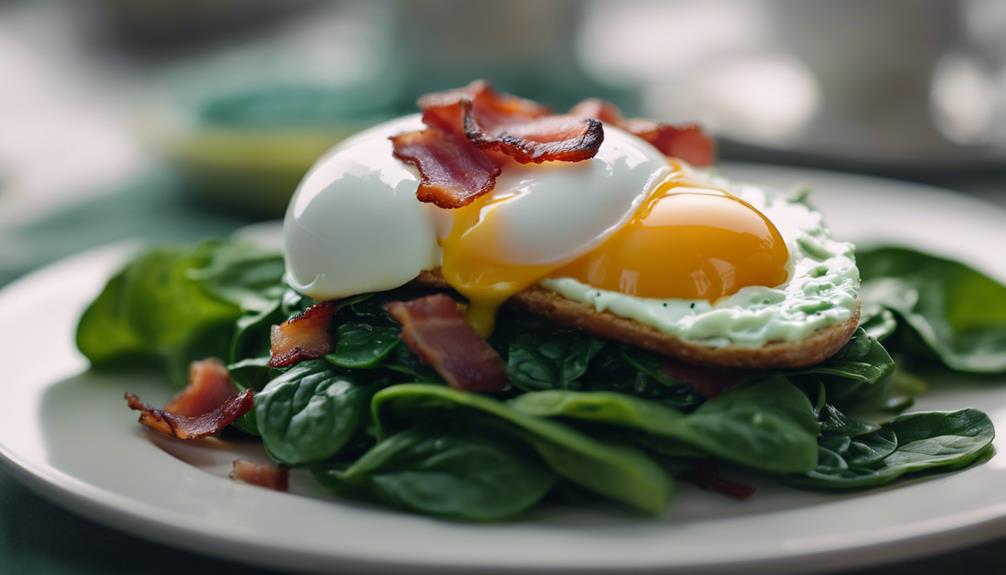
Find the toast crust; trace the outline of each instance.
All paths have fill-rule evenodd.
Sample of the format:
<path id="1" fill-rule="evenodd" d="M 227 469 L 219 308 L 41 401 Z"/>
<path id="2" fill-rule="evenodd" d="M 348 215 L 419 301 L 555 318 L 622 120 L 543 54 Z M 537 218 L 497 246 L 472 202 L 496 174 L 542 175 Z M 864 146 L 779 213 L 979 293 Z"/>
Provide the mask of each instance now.
<path id="1" fill-rule="evenodd" d="M 587 304 L 567 299 L 554 292 L 538 286 L 532 286 L 512 296 L 508 303 L 554 322 L 584 331 L 600 338 L 617 341 L 645 349 L 693 364 L 723 368 L 749 369 L 798 368 L 815 365 L 837 353 L 851 338 L 859 323 L 859 308 L 847 322 L 818 330 L 803 340 L 795 342 L 771 342 L 756 348 L 739 346 L 709 347 L 684 340 L 633 320 L 620 317 L 605 311 L 599 311 Z M 437 270 L 423 272 L 413 281 L 415 285 L 440 289 L 451 289 Z"/>

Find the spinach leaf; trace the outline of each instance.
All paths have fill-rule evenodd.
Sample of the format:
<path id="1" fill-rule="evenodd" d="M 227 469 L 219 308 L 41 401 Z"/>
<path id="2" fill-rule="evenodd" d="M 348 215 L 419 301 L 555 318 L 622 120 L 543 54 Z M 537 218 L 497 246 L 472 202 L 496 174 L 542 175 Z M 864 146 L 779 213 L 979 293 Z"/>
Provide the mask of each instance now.
<path id="1" fill-rule="evenodd" d="M 391 326 L 382 326 L 356 321 L 349 321 L 337 326 L 335 340 L 335 348 L 333 352 L 325 356 L 328 361 L 339 367 L 353 369 L 368 369 L 378 366 L 382 361 L 400 341 L 398 328 Z"/>
<path id="2" fill-rule="evenodd" d="M 662 371 L 663 359 L 654 354 L 622 345 L 607 345 L 597 356 L 590 372 L 584 381 L 583 389 L 590 391 L 610 391 L 653 400 L 677 409 L 690 410 L 701 404 L 704 400 L 691 385 L 670 378 Z"/>
<path id="3" fill-rule="evenodd" d="M 273 377 L 277 376 L 280 372 L 268 366 L 269 356 L 250 358 L 234 363 L 228 364 L 227 368 L 230 374 L 232 383 L 240 390 L 251 388 L 259 392 Z M 233 425 L 241 431 L 255 436 L 259 436 L 254 409 L 237 418 Z"/>
<path id="4" fill-rule="evenodd" d="M 894 362 L 882 344 L 860 327 L 856 331 L 848 343 L 836 354 L 822 363 L 801 370 L 789 372 L 788 376 L 795 377 L 813 375 L 824 381 L 874 384 L 889 374 L 894 369 Z"/>
<path id="5" fill-rule="evenodd" d="M 229 354 L 230 362 L 228 366 L 232 380 L 239 388 L 249 388 L 260 391 L 278 372 L 268 366 L 270 355 L 270 332 L 273 325 L 280 323 L 285 319 L 281 304 L 281 300 L 277 299 L 268 307 L 256 312 L 246 313 L 237 320 Z"/>
<path id="6" fill-rule="evenodd" d="M 387 388 L 375 394 L 372 404 L 374 419 L 378 425 L 378 437 L 406 426 L 409 422 L 437 419 L 446 420 L 461 415 L 466 416 L 481 415 L 500 424 L 501 428 L 513 437 L 526 443 L 558 474 L 594 492 L 649 513 L 658 514 L 664 510 L 670 493 L 670 481 L 666 473 L 648 456 L 635 448 L 594 439 L 558 422 L 524 414 L 506 404 L 490 398 L 435 385 L 403 384 Z"/>
<path id="7" fill-rule="evenodd" d="M 886 389 L 881 383 L 893 372 L 895 363 L 881 343 L 860 327 L 856 331 L 851 339 L 837 354 L 817 365 L 805 369 L 783 372 L 787 377 L 803 388 L 824 385 L 829 403 L 844 407 L 874 401 L 884 396 Z"/>
<path id="8" fill-rule="evenodd" d="M 642 397 L 650 397 L 675 408 L 684 409 L 694 408 L 702 403 L 704 399 L 691 384 L 674 379 L 663 370 L 667 359 L 656 354 L 626 345 L 621 345 L 618 349 L 619 357 L 635 372 L 630 379 L 633 393 Z M 607 385 L 614 390 L 625 390 L 624 386 L 609 380 Z M 599 389 L 595 384 L 592 389 Z"/>
<path id="9" fill-rule="evenodd" d="M 837 443 L 833 437 L 823 436 L 818 466 L 804 475 L 788 478 L 788 482 L 798 486 L 833 490 L 866 488 L 887 484 L 906 474 L 924 471 L 949 471 L 967 466 L 987 454 L 994 436 L 993 424 L 987 416 L 974 408 L 951 412 L 924 412 L 902 415 L 874 431 L 852 438 L 844 450 L 836 451 L 823 444 L 833 446 Z"/>
<path id="10" fill-rule="evenodd" d="M 820 449 L 827 455 L 823 458 L 828 461 L 836 461 L 844 458 L 850 465 L 868 465 L 878 462 L 894 451 L 897 445 L 897 439 L 892 430 L 882 428 L 879 424 L 858 420 L 848 416 L 832 405 L 827 405 L 819 411 L 821 435 L 819 441 Z"/>
<path id="11" fill-rule="evenodd" d="M 500 317 L 490 342 L 507 361 L 509 378 L 516 388 L 523 391 L 540 391 L 552 389 L 568 390 L 614 391 L 656 400 L 673 407 L 684 409 L 694 408 L 704 400 L 691 386 L 669 377 L 663 370 L 665 358 L 628 346 L 605 341 L 570 329 L 558 326 L 540 318 L 517 313 Z"/>
<path id="12" fill-rule="evenodd" d="M 188 271 L 188 277 L 196 281 L 209 293 L 246 311 L 262 311 L 273 306 L 283 293 L 284 287 L 282 279 L 285 270 L 283 257 L 276 252 L 265 250 L 253 244 L 237 242 L 217 242 L 206 266 Z"/>
<path id="13" fill-rule="evenodd" d="M 831 434 L 847 436 L 856 436 L 873 432 L 879 429 L 879 425 L 853 419 L 848 417 L 838 409 L 832 405 L 827 405 L 819 412 L 820 422 L 820 431 L 824 434 Z"/>
<path id="14" fill-rule="evenodd" d="M 864 302 L 881 306 L 895 312 L 922 345 L 909 347 L 905 351 L 929 359 L 936 359 L 953 370 L 972 373 L 1006 373 L 1006 286 L 964 264 L 903 248 L 888 247 L 858 253 L 857 258 L 863 281 L 861 293 Z"/>
<path id="15" fill-rule="evenodd" d="M 707 401 L 690 414 L 684 414 L 654 402 L 621 394 L 606 392 L 545 391 L 521 395 L 509 402 L 513 408 L 526 414 L 545 417 L 561 417 L 601 423 L 638 430 L 650 435 L 652 444 L 656 438 L 669 439 L 712 456 L 769 472 L 788 473 L 811 470 L 816 464 L 818 423 L 812 407 L 805 395 L 782 377 L 744 384 Z"/>
<path id="16" fill-rule="evenodd" d="M 892 335 L 897 329 L 897 321 L 894 315 L 889 309 L 882 307 L 875 302 L 870 302 L 862 305 L 861 314 L 860 327 L 871 337 L 880 342 L 882 342 Z"/>
<path id="17" fill-rule="evenodd" d="M 191 277 L 192 272 L 206 267 L 223 244 L 219 242 L 206 242 L 192 249 L 167 247 L 149 249 L 136 257 L 121 271 L 111 278 L 101 293 L 86 309 L 79 322 L 76 337 L 77 347 L 98 368 L 135 360 L 153 359 L 164 367 L 175 384 L 182 385 L 186 382 L 188 365 L 193 360 L 211 356 L 226 357 L 235 322 L 241 311 L 236 305 L 220 299 Z"/>
<path id="18" fill-rule="evenodd" d="M 269 383 L 255 398 L 256 427 L 268 452 L 279 462 L 294 465 L 322 462 L 335 456 L 368 422 L 368 406 L 376 385 L 360 385 L 344 374 L 336 371 L 324 361 L 315 360 L 299 363 Z"/>
<path id="19" fill-rule="evenodd" d="M 556 476 L 529 447 L 504 435 L 493 435 L 477 428 L 463 427 L 455 422 L 455 426 L 428 424 L 408 429 L 382 440 L 346 469 L 319 468 L 312 471 L 319 481 L 337 494 L 363 496 L 414 512 L 463 520 L 482 521 L 502 520 L 519 514 L 539 502 L 555 483 Z"/>
<path id="20" fill-rule="evenodd" d="M 422 362 L 418 356 L 405 345 L 394 346 L 383 362 L 383 367 L 395 374 L 405 375 L 411 383 L 445 383 L 438 373 L 430 366 Z"/>
<path id="21" fill-rule="evenodd" d="M 897 449 L 898 441 L 896 433 L 891 428 L 882 428 L 873 432 L 857 437 L 850 437 L 848 445 L 842 450 L 841 454 L 845 459 L 849 467 L 868 467 L 877 465 L 890 455 Z"/>
<path id="22" fill-rule="evenodd" d="M 579 332 L 568 330 L 560 330 L 552 333 L 532 332 L 520 333 L 509 346 L 507 356 L 507 368 L 509 379 L 513 385 L 525 391 L 535 391 L 547 389 L 577 389 L 580 385 L 579 379 L 587 373 L 589 363 L 604 345 L 602 341 Z"/>

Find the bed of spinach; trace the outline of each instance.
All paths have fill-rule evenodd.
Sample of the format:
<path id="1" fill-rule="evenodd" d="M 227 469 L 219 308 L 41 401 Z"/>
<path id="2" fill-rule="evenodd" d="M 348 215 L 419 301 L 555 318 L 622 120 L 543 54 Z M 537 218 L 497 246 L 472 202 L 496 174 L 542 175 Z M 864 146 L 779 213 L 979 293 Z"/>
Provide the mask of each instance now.
<path id="1" fill-rule="evenodd" d="M 235 385 L 257 390 L 255 409 L 237 422 L 239 429 L 260 435 L 269 454 L 282 465 L 309 467 L 321 483 L 340 495 L 377 501 L 411 511 L 460 520 L 493 521 L 518 515 L 557 491 L 591 493 L 655 515 L 663 510 L 672 485 L 662 463 L 708 456 L 782 478 L 790 484 L 821 489 L 856 489 L 886 484 L 908 473 L 957 469 L 989 455 L 994 432 L 988 417 L 976 410 L 899 415 L 926 386 L 903 366 L 933 360 L 959 372 L 1006 372 L 1006 288 L 964 265 L 904 249 L 886 248 L 860 254 L 864 284 L 861 328 L 837 355 L 811 368 L 755 374 L 747 382 L 708 401 L 664 371 L 662 357 L 517 313 L 504 313 L 490 342 L 505 360 L 512 387 L 497 399 L 454 391 L 399 340 L 399 327 L 382 308 L 388 299 L 417 297 L 423 293 L 407 289 L 342 299 L 333 322 L 333 350 L 324 357 L 281 370 L 268 367 L 270 328 L 315 303 L 284 286 L 282 258 L 241 243 L 213 241 L 190 248 L 155 248 L 140 254 L 110 281 L 81 317 L 77 345 L 97 369 L 139 362 L 160 365 L 177 385 L 184 382 L 189 361 L 212 355 L 226 359 Z M 874 424 L 859 417 L 866 412 L 882 417 Z"/>

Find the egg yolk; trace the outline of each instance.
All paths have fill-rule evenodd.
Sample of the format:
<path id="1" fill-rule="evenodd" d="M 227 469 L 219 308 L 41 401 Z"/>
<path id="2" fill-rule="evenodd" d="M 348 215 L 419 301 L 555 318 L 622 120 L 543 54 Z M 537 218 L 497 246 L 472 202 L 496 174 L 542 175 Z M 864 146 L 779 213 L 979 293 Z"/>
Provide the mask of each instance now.
<path id="1" fill-rule="evenodd" d="M 550 277 L 568 277 L 597 288 L 645 298 L 715 300 L 735 293 L 745 286 L 777 286 L 787 279 L 788 250 L 778 230 L 761 212 L 739 198 L 721 190 L 693 187 L 686 182 L 670 180 L 658 187 L 632 219 L 595 249 L 552 273 Z"/>
<path id="2" fill-rule="evenodd" d="M 469 301 L 466 313 L 466 320 L 482 337 L 487 337 L 492 331 L 497 310 L 510 296 L 537 283 L 567 262 L 560 262 L 550 265 L 531 265 L 505 261 L 491 247 L 474 240 L 476 228 L 485 228 L 495 226 L 491 208 L 507 198 L 495 199 L 480 198 L 468 206 L 454 210 L 454 217 L 449 234 L 440 240 L 443 253 L 441 271 L 446 281 Z"/>
<path id="3" fill-rule="evenodd" d="M 443 250 L 442 272 L 447 282 L 470 301 L 465 318 L 482 336 L 492 333 L 497 310 L 510 296 L 547 278 L 571 278 L 594 287 L 638 297 L 666 299 L 705 299 L 711 301 L 734 293 L 746 286 L 777 286 L 787 279 L 788 252 L 785 243 L 775 226 L 753 206 L 724 191 L 697 186 L 675 173 L 652 191 L 630 220 L 595 248 L 571 261 L 561 261 L 550 264 L 530 265 L 504 260 L 492 248 L 473 240 L 475 229 L 494 226 L 493 207 L 508 198 L 481 198 L 468 206 L 453 211 L 454 218 L 449 233 L 439 241 Z"/>

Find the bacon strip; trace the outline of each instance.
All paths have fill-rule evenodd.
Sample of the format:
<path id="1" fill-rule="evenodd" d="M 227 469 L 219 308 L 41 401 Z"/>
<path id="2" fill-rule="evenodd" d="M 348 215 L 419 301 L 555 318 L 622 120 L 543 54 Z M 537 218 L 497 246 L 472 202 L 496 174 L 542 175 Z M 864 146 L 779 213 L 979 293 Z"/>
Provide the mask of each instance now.
<path id="1" fill-rule="evenodd" d="M 237 394 L 237 389 L 231 384 L 229 373 L 223 362 L 216 358 L 209 358 L 204 360 L 192 362 L 189 369 L 189 381 L 187 386 L 180 392 L 164 407 L 164 411 L 175 415 L 193 417 L 212 411 Z"/>
<path id="2" fill-rule="evenodd" d="M 596 154 L 603 140 L 603 126 L 599 121 L 579 116 L 552 116 L 546 107 L 532 101 L 497 92 L 483 79 L 461 88 L 425 95 L 417 101 L 428 129 L 396 135 L 391 138 L 395 157 L 418 168 L 421 180 L 417 196 L 422 202 L 431 202 L 442 208 L 451 209 L 461 207 L 492 190 L 503 165 L 510 159 L 523 163 L 539 163 L 547 161 L 579 161 L 591 158 Z"/>
<path id="3" fill-rule="evenodd" d="M 475 81 L 465 90 L 456 90 L 428 97 L 424 103 L 436 102 L 436 107 L 424 109 L 424 116 L 431 115 L 443 120 L 439 125 L 456 126 L 457 107 L 462 112 L 464 134 L 477 147 L 500 152 L 523 164 L 550 161 L 581 161 L 594 157 L 603 141 L 603 127 L 598 121 L 574 115 L 553 116 L 548 108 L 532 101 L 497 92 L 486 81 Z"/>
<path id="4" fill-rule="evenodd" d="M 608 101 L 596 98 L 588 98 L 575 105 L 569 112 L 572 115 L 596 119 L 604 123 L 620 126 L 623 124 L 624 120 L 618 107 Z"/>
<path id="5" fill-rule="evenodd" d="M 669 377 L 692 386 L 699 395 L 708 398 L 714 397 L 744 382 L 750 376 L 746 371 L 700 366 L 674 361 L 667 361 L 663 367 L 663 372 Z"/>
<path id="6" fill-rule="evenodd" d="M 271 344 L 271 355 L 268 365 L 273 368 L 286 367 L 304 360 L 321 357 L 330 352 L 332 348 L 332 338 L 329 332 L 329 323 L 336 310 L 335 302 L 325 302 L 313 305 L 300 314 L 272 327 L 270 336 Z"/>
<path id="7" fill-rule="evenodd" d="M 511 120 L 497 117 L 490 120 L 479 115 L 471 104 L 466 104 L 464 118 L 465 135 L 478 148 L 494 150 L 504 154 L 523 164 L 550 161 L 576 162 L 592 158 L 597 154 L 604 137 L 602 124 L 598 120 L 567 115 L 547 116 L 530 120 Z"/>
<path id="8" fill-rule="evenodd" d="M 653 145 L 666 156 L 679 158 L 696 166 L 706 166 L 715 163 L 716 151 L 715 141 L 697 124 L 690 124 L 672 125 L 639 118 L 626 121 L 623 128 Z"/>
<path id="9" fill-rule="evenodd" d="M 196 416 L 178 415 L 146 405 L 135 394 L 127 393 L 123 395 L 130 409 L 141 411 L 138 422 L 165 435 L 184 440 L 199 439 L 219 432 L 253 408 L 254 399 L 252 390 L 247 389 L 230 398 L 213 410 Z"/>
<path id="10" fill-rule="evenodd" d="M 288 491 L 289 475 L 289 470 L 274 465 L 257 463 L 238 459 L 234 459 L 232 465 L 231 478 L 243 482 L 279 491 Z"/>
<path id="11" fill-rule="evenodd" d="M 432 365 L 451 387 L 472 392 L 493 393 L 502 391 L 508 384 L 505 366 L 497 352 L 466 323 L 455 301 L 445 294 L 437 294 L 405 302 L 399 301 L 386 303 L 385 307 L 391 316 L 402 325 L 402 337 L 407 346 L 425 362 Z"/>
<path id="12" fill-rule="evenodd" d="M 713 462 L 699 462 L 692 465 L 689 469 L 682 471 L 676 475 L 677 479 L 694 483 L 703 490 L 717 492 L 739 500 L 749 499 L 756 491 L 754 487 L 727 479 L 720 475 L 718 466 Z"/>
<path id="13" fill-rule="evenodd" d="M 676 125 L 657 122 L 642 118 L 624 120 L 617 106 L 609 102 L 598 99 L 587 99 L 577 104 L 571 109 L 570 114 L 582 117 L 593 118 L 621 128 L 647 141 L 668 157 L 676 157 L 697 166 L 706 166 L 714 163 L 716 156 L 716 143 L 698 124 L 686 124 Z"/>
<path id="14" fill-rule="evenodd" d="M 451 209 L 465 206 L 478 197 L 492 190 L 497 176 L 501 173 L 500 167 L 487 155 L 476 148 L 463 137 L 433 127 L 422 131 L 403 133 L 391 138 L 395 157 L 418 168 L 421 176 L 417 197 L 421 202 L 430 202 L 442 208 Z"/>
<path id="15" fill-rule="evenodd" d="M 508 121 L 527 121 L 546 116 L 551 113 L 549 108 L 530 100 L 495 91 L 486 80 L 476 80 L 465 87 L 427 94 L 418 99 L 418 105 L 423 114 L 423 121 L 426 125 L 461 135 L 465 134 L 464 118 L 468 107 L 481 123 L 499 124 Z"/>

